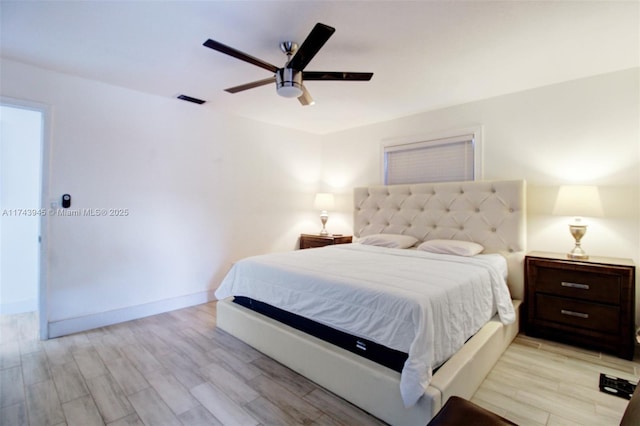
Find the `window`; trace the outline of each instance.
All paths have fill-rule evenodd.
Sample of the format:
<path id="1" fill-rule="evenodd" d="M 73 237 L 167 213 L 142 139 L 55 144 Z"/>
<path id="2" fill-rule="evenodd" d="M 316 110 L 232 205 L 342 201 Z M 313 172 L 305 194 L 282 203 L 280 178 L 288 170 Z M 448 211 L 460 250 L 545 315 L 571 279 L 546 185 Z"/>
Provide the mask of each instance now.
<path id="1" fill-rule="evenodd" d="M 452 132 L 448 134 L 428 137 L 418 141 L 394 141 L 383 143 L 383 182 L 388 185 L 414 183 L 476 180 L 481 178 L 480 129 L 468 129 L 464 131 Z"/>

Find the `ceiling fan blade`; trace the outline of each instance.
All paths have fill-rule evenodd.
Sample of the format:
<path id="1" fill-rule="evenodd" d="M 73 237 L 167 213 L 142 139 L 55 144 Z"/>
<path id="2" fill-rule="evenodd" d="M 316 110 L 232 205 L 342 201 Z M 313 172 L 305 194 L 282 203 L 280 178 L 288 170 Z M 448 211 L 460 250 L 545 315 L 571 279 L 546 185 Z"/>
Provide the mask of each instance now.
<path id="1" fill-rule="evenodd" d="M 372 77 L 374 73 L 358 72 L 332 72 L 313 71 L 309 72 L 303 72 L 303 80 L 328 80 L 361 81 L 369 81 Z"/>
<path id="2" fill-rule="evenodd" d="M 317 23 L 297 51 L 287 66 L 296 70 L 301 71 L 305 68 L 335 31 L 335 28 L 326 25 L 321 23 Z"/>
<path id="3" fill-rule="evenodd" d="M 276 79 L 275 77 L 268 78 L 237 86 L 225 89 L 228 93 L 235 93 L 254 88 L 258 87 L 272 83 L 275 83 Z"/>
<path id="4" fill-rule="evenodd" d="M 274 73 L 278 70 L 278 67 L 235 49 L 213 40 L 209 39 L 203 43 L 203 45 L 212 49 L 236 58 L 260 67 L 268 70 Z"/>
<path id="5" fill-rule="evenodd" d="M 308 91 L 304 85 L 302 85 L 303 94 L 297 98 L 303 107 L 304 106 L 308 106 L 313 105 L 316 103 L 315 102 Z"/>

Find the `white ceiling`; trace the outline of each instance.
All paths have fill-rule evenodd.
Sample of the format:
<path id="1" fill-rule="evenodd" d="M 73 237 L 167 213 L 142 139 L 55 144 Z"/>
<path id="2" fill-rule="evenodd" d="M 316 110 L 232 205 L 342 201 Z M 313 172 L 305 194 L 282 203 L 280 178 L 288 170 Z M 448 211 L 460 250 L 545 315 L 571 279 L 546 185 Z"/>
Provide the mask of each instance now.
<path id="1" fill-rule="evenodd" d="M 234 1 L 1 1 L 1 56 L 18 61 L 171 98 L 182 93 L 209 101 L 202 107 L 315 133 L 327 133 L 416 113 L 640 65 L 640 2 L 580 1 Z M 310 71 L 352 71 L 375 72 L 371 82 L 338 82 L 310 81 L 305 84 L 317 103 L 303 108 L 296 99 L 280 98 L 271 84 L 233 95 L 222 89 L 271 76 L 268 71 L 201 46 L 209 37 L 281 67 L 286 59 L 277 46 L 286 39 L 301 43 L 317 21 L 335 27 L 336 31 L 306 69 Z"/>

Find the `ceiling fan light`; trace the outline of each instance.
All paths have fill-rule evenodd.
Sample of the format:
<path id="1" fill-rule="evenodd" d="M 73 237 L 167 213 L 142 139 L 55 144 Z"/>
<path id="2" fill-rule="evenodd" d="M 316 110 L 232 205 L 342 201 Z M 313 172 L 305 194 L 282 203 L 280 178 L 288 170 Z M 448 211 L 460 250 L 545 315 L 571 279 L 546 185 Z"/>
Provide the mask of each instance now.
<path id="1" fill-rule="evenodd" d="M 276 76 L 276 84 L 277 93 L 281 96 L 289 98 L 298 97 L 303 94 L 302 83 L 302 72 L 294 70 L 290 68 L 282 68 L 277 71 Z"/>
<path id="2" fill-rule="evenodd" d="M 293 85 L 289 86 L 282 86 L 277 88 L 277 92 L 280 96 L 288 98 L 295 98 L 301 96 L 303 92 L 300 88 L 295 86 L 296 85 Z"/>

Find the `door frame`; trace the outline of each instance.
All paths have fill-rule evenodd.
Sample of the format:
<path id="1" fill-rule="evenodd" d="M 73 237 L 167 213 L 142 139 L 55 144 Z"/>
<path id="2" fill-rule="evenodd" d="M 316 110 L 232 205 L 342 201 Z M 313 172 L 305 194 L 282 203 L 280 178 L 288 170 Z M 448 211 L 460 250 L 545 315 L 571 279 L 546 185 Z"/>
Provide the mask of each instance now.
<path id="1" fill-rule="evenodd" d="M 41 113 L 41 166 L 40 208 L 47 213 L 40 216 L 39 243 L 38 313 L 39 323 L 39 335 L 41 340 L 47 340 L 49 335 L 48 330 L 48 304 L 49 264 L 48 260 L 49 234 L 49 187 L 51 133 L 51 124 L 52 108 L 48 105 L 36 102 L 13 98 L 4 96 L 0 96 L 0 105 L 11 107 L 36 111 Z"/>

